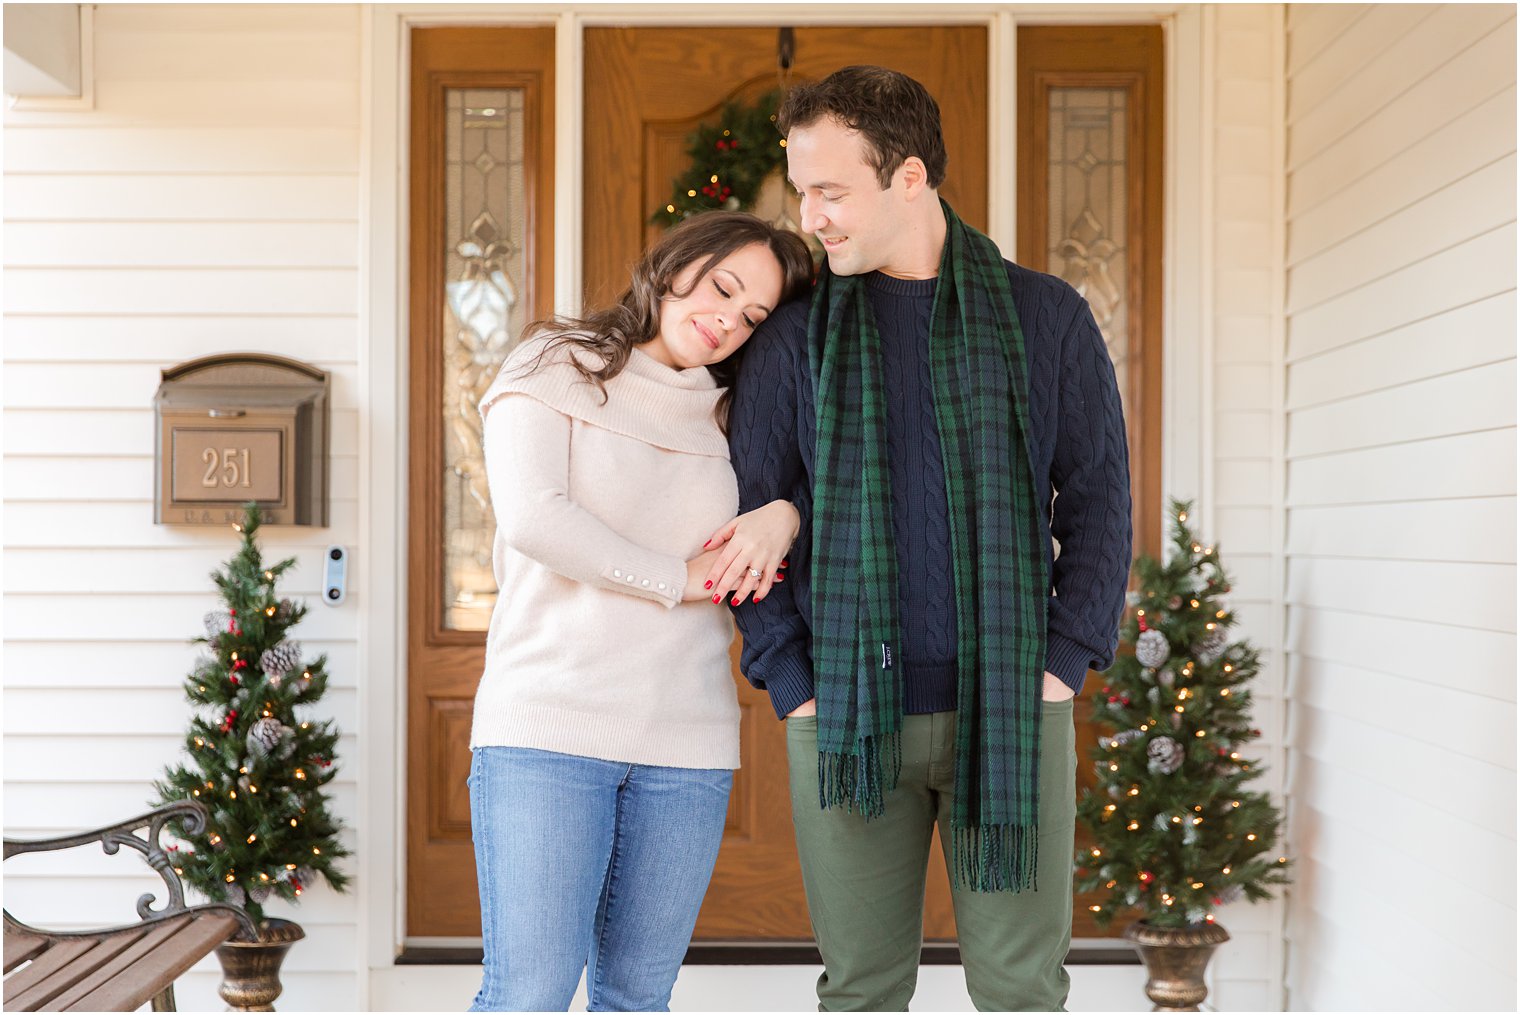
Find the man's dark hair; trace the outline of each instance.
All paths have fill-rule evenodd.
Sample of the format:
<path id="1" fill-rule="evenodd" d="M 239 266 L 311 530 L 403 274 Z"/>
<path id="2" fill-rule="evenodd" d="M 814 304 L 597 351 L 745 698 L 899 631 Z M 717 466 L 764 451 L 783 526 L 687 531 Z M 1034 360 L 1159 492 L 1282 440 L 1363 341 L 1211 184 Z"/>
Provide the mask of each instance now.
<path id="1" fill-rule="evenodd" d="M 947 161 L 938 104 L 922 84 L 902 73 L 877 66 L 861 65 L 842 68 L 820 82 L 795 85 L 786 95 L 778 111 L 777 124 L 784 135 L 796 127 L 808 127 L 826 116 L 861 134 L 866 142 L 868 164 L 875 169 L 882 189 L 889 187 L 894 174 L 908 157 L 917 156 L 926 167 L 929 187 L 938 188 L 944 179 Z"/>

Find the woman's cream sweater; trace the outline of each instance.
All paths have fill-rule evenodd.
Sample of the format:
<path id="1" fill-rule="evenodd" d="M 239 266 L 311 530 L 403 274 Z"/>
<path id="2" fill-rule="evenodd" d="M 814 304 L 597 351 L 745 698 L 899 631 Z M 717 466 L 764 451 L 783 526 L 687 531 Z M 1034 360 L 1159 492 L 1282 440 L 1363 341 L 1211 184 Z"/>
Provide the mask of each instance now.
<path id="1" fill-rule="evenodd" d="M 471 746 L 518 746 L 622 762 L 692 768 L 737 768 L 739 716 L 729 657 L 733 626 L 727 609 L 706 599 L 682 604 L 688 560 L 701 552 L 705 539 L 737 513 L 737 490 L 726 441 L 712 414 L 721 392 L 705 368 L 677 371 L 635 349 L 623 371 L 606 385 L 606 397 L 571 366 L 564 346 L 550 352 L 534 371 L 525 370 L 546 346 L 539 338 L 516 348 L 481 403 L 488 479 L 497 523 L 493 566 L 500 591 L 488 631 L 485 668 L 475 701 Z"/>

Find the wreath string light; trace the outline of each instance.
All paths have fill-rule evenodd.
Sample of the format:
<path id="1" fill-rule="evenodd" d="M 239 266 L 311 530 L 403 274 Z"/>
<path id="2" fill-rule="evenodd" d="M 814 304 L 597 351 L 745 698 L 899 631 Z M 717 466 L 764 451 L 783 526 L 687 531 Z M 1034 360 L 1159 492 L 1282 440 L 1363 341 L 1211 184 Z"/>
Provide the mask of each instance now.
<path id="1" fill-rule="evenodd" d="M 752 103 L 730 102 L 724 106 L 716 122 L 700 126 L 688 136 L 687 152 L 692 165 L 674 180 L 671 198 L 652 215 L 651 221 L 669 227 L 698 212 L 718 209 L 748 210 L 754 207 L 763 181 L 785 161 L 786 139 L 780 136 L 775 121 L 781 93 L 773 90 Z"/>

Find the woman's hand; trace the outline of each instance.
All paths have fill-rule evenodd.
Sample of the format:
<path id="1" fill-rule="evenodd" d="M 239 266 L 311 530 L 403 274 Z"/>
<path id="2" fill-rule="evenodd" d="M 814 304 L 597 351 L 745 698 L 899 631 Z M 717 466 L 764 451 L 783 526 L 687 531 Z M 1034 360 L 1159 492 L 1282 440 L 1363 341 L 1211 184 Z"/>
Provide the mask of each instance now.
<path id="1" fill-rule="evenodd" d="M 706 599 L 714 599 L 708 574 L 719 558 L 719 549 L 705 551 L 687 562 L 688 575 L 682 596 L 682 602 L 691 602 Z"/>
<path id="2" fill-rule="evenodd" d="M 719 555 L 704 580 L 712 583 L 708 593 L 720 598 L 732 592 L 731 603 L 738 605 L 751 595 L 756 603 L 765 598 L 774 582 L 784 580 L 785 557 L 800 529 L 800 517 L 795 507 L 787 500 L 775 500 L 762 507 L 739 516 L 715 532 L 705 546 Z"/>

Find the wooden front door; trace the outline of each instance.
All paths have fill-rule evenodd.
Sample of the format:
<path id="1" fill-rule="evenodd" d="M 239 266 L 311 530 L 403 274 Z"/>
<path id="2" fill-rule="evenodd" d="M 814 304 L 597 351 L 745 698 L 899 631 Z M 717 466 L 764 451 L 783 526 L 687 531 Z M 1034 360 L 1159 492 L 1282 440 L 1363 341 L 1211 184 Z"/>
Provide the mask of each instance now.
<path id="1" fill-rule="evenodd" d="M 672 181 L 687 166 L 685 138 L 698 124 L 711 119 L 732 98 L 750 99 L 778 85 L 777 27 L 701 28 L 589 28 L 585 38 L 585 198 L 584 271 L 588 303 L 611 301 L 627 282 L 629 266 L 659 230 L 649 219 L 670 197 Z M 795 851 L 788 793 L 784 733 L 763 693 L 753 690 L 734 668 L 742 712 L 742 769 L 737 773 L 724 843 L 696 932 L 697 940 L 808 940 L 811 932 Z M 987 34 L 984 27 L 796 27 L 792 79 L 812 80 L 850 64 L 880 64 L 906 73 L 925 84 L 940 105 L 949 155 L 948 179 L 941 192 L 968 223 L 987 228 Z M 929 879 L 925 930 L 930 939 L 953 940 L 954 928 L 946 875 L 937 845 Z"/>
<path id="2" fill-rule="evenodd" d="M 486 627 L 497 592 L 490 561 L 494 527 L 484 469 L 477 404 L 525 324 L 552 311 L 554 30 L 550 28 L 438 28 L 413 31 L 411 80 L 409 486 L 407 855 L 407 937 L 478 937 L 480 928 L 467 784 L 470 724 L 475 690 L 482 672 Z"/>

